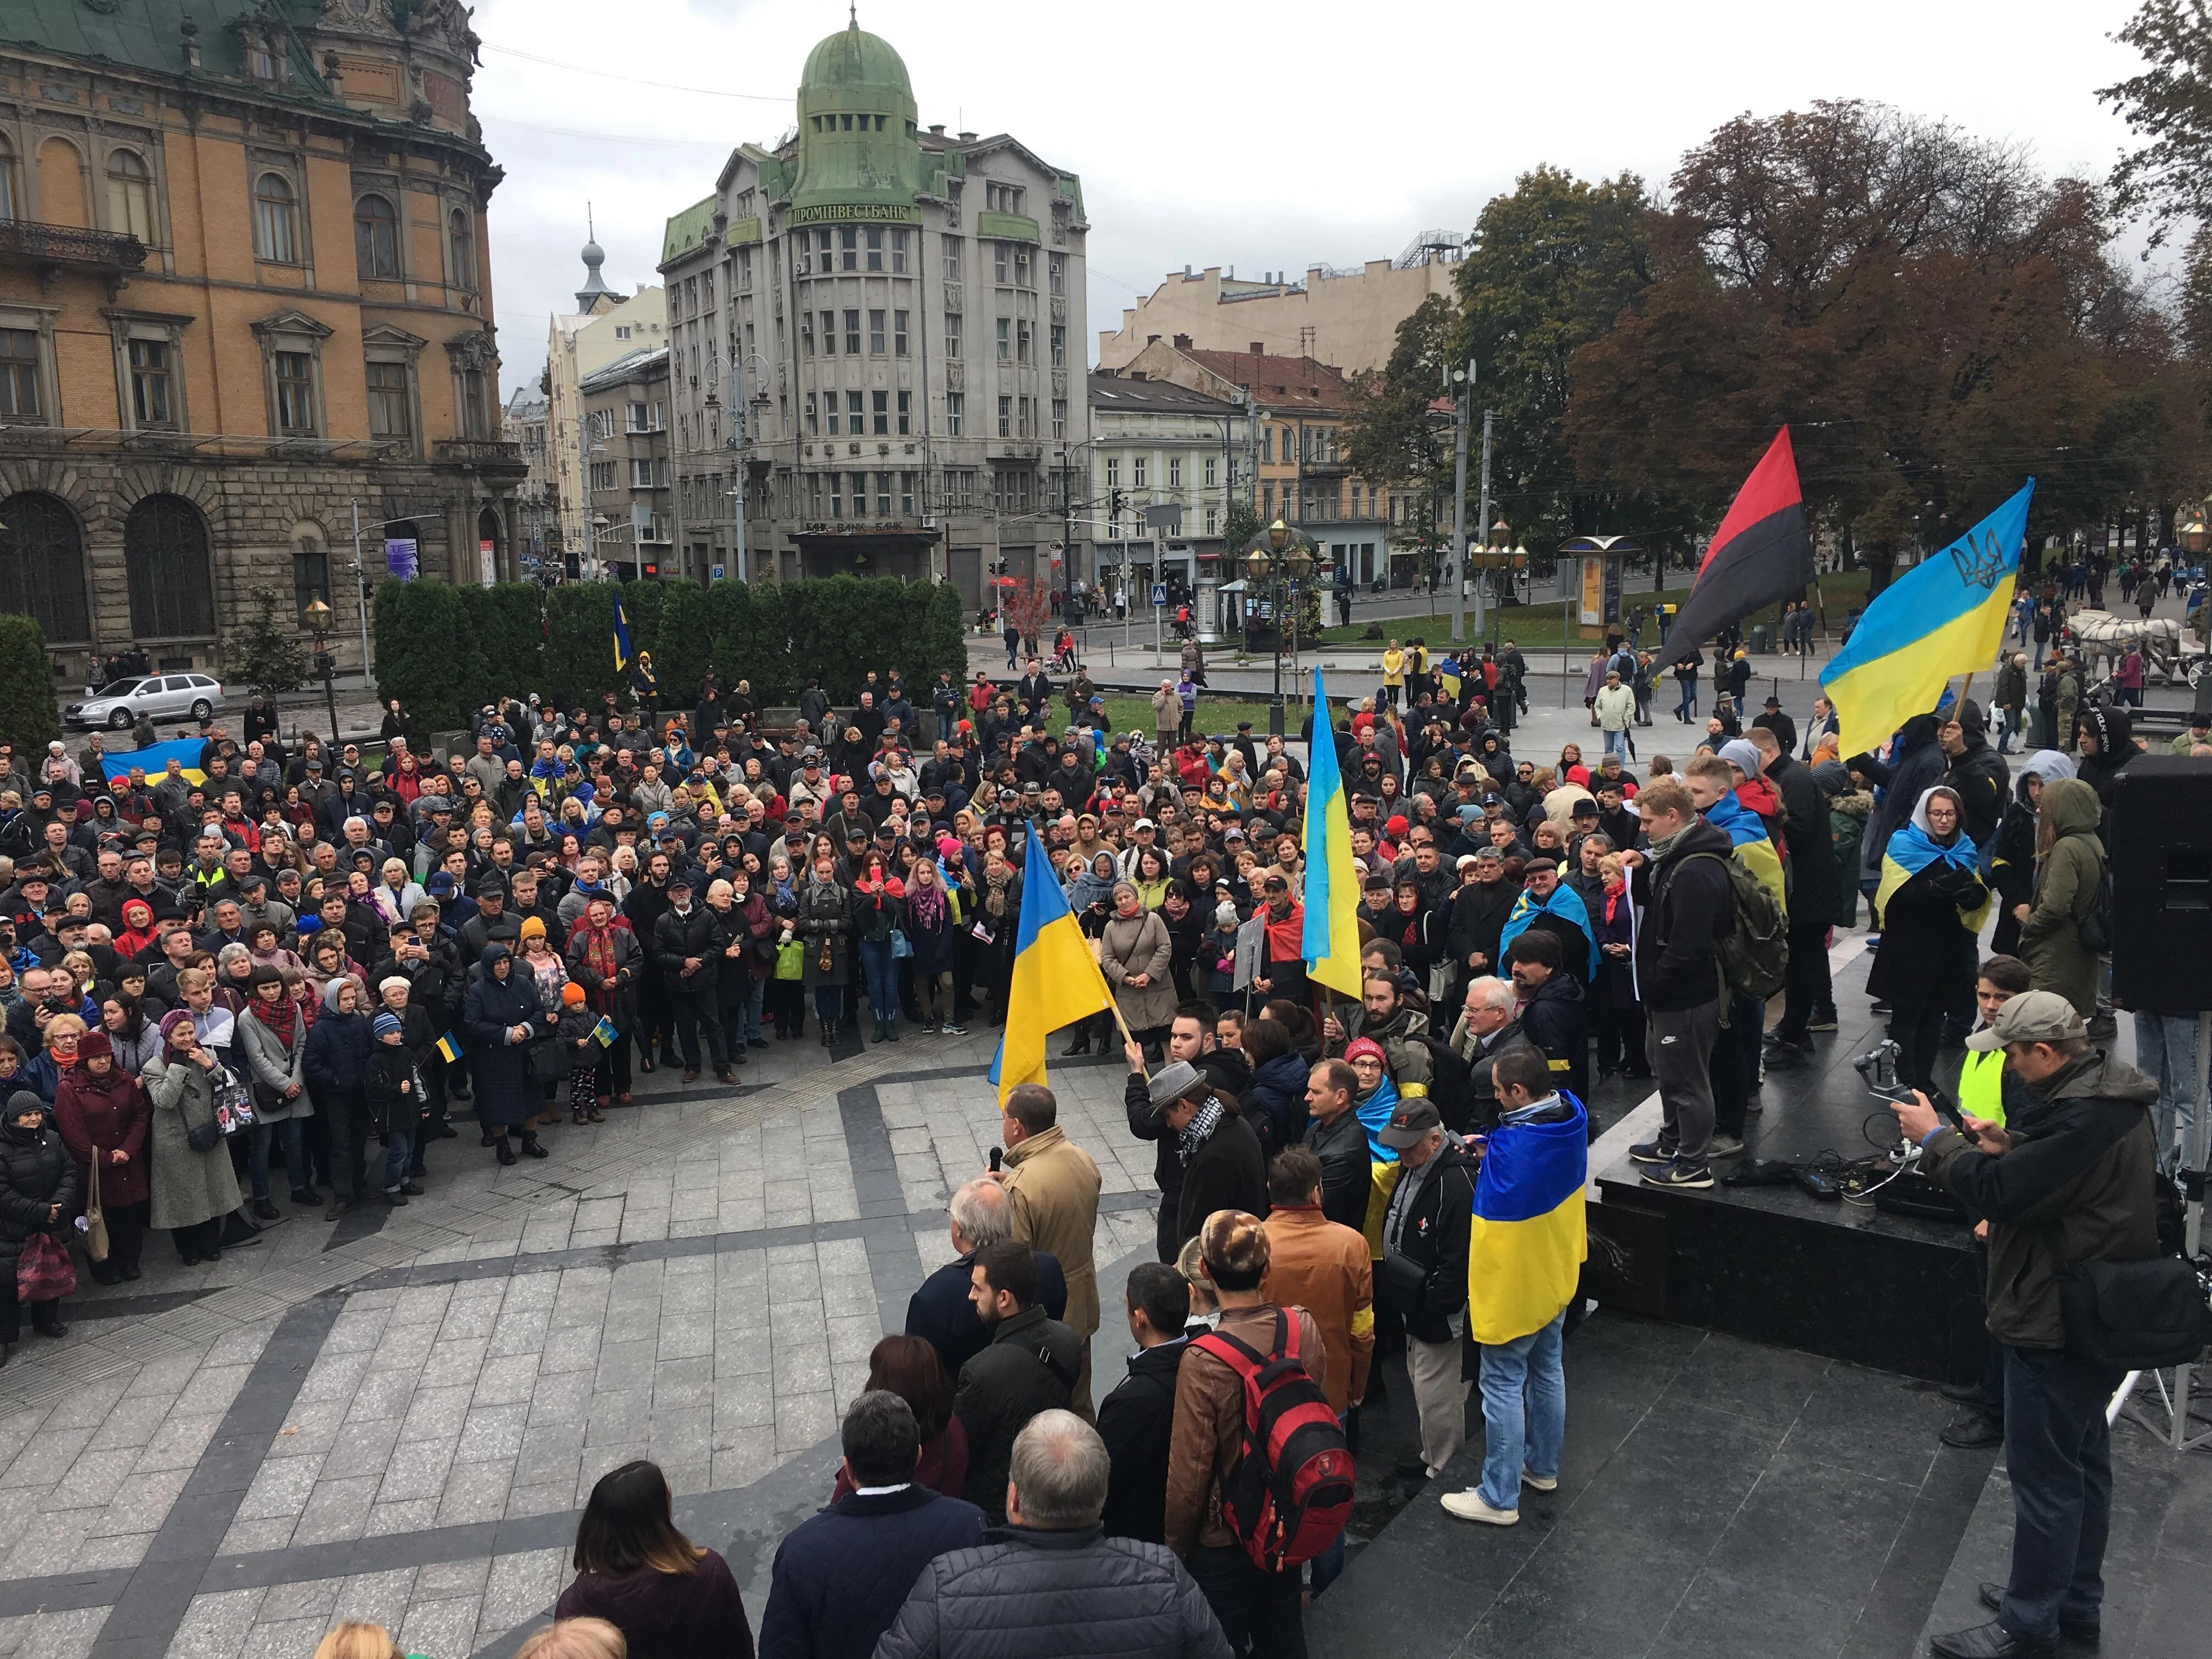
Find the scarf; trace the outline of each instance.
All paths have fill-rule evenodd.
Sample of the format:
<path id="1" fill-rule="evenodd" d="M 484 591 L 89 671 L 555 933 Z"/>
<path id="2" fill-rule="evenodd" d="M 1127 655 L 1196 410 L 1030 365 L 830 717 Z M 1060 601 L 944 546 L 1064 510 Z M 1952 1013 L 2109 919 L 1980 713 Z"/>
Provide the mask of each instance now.
<path id="1" fill-rule="evenodd" d="M 1179 1164 L 1186 1168 L 1218 1127 L 1225 1109 L 1218 1097 L 1210 1095 L 1178 1136 L 1176 1152 Z"/>
<path id="2" fill-rule="evenodd" d="M 1400 1159 L 1398 1152 L 1379 1141 L 1379 1131 L 1388 1125 L 1399 1103 L 1399 1094 L 1387 1073 L 1378 1082 L 1374 1091 L 1355 1103 L 1355 1110 L 1368 1136 L 1371 1162 L 1393 1165 Z"/>
<path id="3" fill-rule="evenodd" d="M 257 995 L 250 998 L 249 1011 L 257 1020 L 277 1036 L 281 1043 L 289 1050 L 293 1047 L 298 1027 L 298 1006 L 289 996 L 281 997 L 273 1006 Z"/>
<path id="4" fill-rule="evenodd" d="M 986 878 L 988 890 L 983 905 L 984 912 L 994 920 L 1003 919 L 1006 914 L 1006 888 L 1008 879 L 1004 873 L 987 873 Z"/>
<path id="5" fill-rule="evenodd" d="M 933 883 L 925 886 L 917 884 L 909 887 L 907 892 L 907 902 L 909 913 L 917 927 L 932 932 L 940 926 L 945 911 L 945 890 L 940 884 Z"/>

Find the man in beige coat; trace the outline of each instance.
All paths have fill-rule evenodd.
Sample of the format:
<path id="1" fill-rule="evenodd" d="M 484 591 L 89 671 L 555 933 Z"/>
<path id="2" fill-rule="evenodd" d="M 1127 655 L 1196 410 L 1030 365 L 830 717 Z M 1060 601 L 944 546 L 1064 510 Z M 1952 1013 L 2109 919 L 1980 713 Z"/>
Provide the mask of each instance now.
<path id="1" fill-rule="evenodd" d="M 1002 1114 L 1006 1168 L 999 1174 L 1008 1194 L 1013 1238 L 1054 1256 L 1060 1264 L 1068 1288 L 1065 1322 L 1083 1340 L 1082 1357 L 1070 1407 L 1088 1420 L 1092 1415 L 1091 1391 L 1091 1340 L 1101 1321 L 1093 1249 L 1102 1179 L 1091 1157 L 1069 1141 L 1058 1126 L 1056 1097 L 1042 1085 L 1024 1084 L 1010 1091 Z"/>

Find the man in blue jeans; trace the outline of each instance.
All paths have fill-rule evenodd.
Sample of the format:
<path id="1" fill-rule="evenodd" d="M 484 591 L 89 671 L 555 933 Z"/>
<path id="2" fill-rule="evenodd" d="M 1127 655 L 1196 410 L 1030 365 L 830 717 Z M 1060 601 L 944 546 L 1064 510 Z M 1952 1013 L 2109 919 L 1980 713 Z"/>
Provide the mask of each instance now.
<path id="1" fill-rule="evenodd" d="M 1580 1103 L 1551 1089 L 1549 1065 L 1538 1052 L 1515 1050 L 1498 1058 L 1491 1076 L 1502 1116 L 1487 1140 L 1476 1186 L 1469 1253 L 1469 1331 L 1481 1347 L 1480 1381 L 1486 1438 L 1483 1473 L 1478 1486 L 1442 1497 L 1443 1508 L 1458 1518 L 1502 1526 L 1517 1523 L 1522 1486 L 1546 1493 L 1556 1490 L 1565 1423 L 1565 1392 L 1562 1358 L 1564 1322 L 1588 1249 L 1582 1192 L 1587 1176 L 1587 1118 Z"/>

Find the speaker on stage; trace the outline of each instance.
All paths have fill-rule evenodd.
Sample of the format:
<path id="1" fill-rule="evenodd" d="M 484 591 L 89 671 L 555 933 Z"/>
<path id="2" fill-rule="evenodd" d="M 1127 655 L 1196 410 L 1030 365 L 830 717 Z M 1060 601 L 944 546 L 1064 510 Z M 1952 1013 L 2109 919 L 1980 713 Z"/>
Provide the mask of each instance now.
<path id="1" fill-rule="evenodd" d="M 2110 859 L 2113 900 L 2113 999 L 2124 1006 L 2172 1013 L 2212 1010 L 2212 763 L 2180 757 L 2140 755 L 2120 772 L 2112 794 Z"/>

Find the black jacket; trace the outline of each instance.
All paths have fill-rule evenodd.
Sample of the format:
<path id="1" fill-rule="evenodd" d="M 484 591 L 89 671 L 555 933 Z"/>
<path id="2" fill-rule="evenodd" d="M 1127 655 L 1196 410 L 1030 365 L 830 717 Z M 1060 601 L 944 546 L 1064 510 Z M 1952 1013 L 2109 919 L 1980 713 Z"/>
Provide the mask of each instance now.
<path id="1" fill-rule="evenodd" d="M 1999 826 L 2008 798 L 2009 767 L 1984 738 L 1978 720 L 1962 724 L 1966 746 L 1960 755 L 1952 758 L 1942 781 L 1959 793 L 1964 806 L 1965 824 L 1970 839 L 1978 846 L 1986 845 Z"/>
<path id="2" fill-rule="evenodd" d="M 1487 1046 L 1474 1042 L 1469 1060 L 1468 1127 L 1483 1133 L 1496 1126 L 1500 1115 L 1496 1097 L 1493 1073 L 1496 1062 L 1505 1054 L 1517 1049 L 1539 1050 L 1524 1030 L 1518 1017 L 1498 1031 Z"/>
<path id="3" fill-rule="evenodd" d="M 1187 1240 L 1196 1236 L 1208 1216 L 1223 1208 L 1243 1211 L 1264 1219 L 1269 1211 L 1263 1153 L 1260 1141 L 1251 1125 L 1232 1110 L 1225 1111 L 1219 1123 L 1183 1170 L 1183 1181 L 1178 1197 L 1176 1250 Z"/>
<path id="4" fill-rule="evenodd" d="M 1460 973 L 1495 974 L 1499 960 L 1499 935 L 1517 896 L 1517 890 L 1509 882 L 1502 880 L 1487 885 L 1478 883 L 1461 887 L 1453 897 L 1446 939 L 1447 950 Z M 1481 967 L 1470 969 L 1468 957 L 1478 951 L 1486 958 Z"/>
<path id="5" fill-rule="evenodd" d="M 76 1164 L 57 1131 L 49 1127 L 27 1133 L 9 1124 L 0 1127 L 0 1267 L 12 1283 L 23 1245 L 33 1232 L 66 1241 L 76 1200 Z M 62 1219 L 50 1222 L 47 1211 L 53 1205 L 60 1205 Z"/>
<path id="6" fill-rule="evenodd" d="M 1102 1523 L 1106 1535 L 1164 1543 L 1164 1505 L 1177 1377 L 1188 1342 L 1179 1337 L 1137 1352 L 1127 1360 L 1127 1376 L 1099 1404 L 1096 1425 L 1112 1460 L 1109 1488 Z"/>
<path id="7" fill-rule="evenodd" d="M 1326 1219 L 1363 1231 L 1372 1187 L 1371 1155 L 1365 1130 L 1355 1109 L 1348 1109 L 1330 1123 L 1309 1116 L 1304 1142 L 1321 1161 L 1322 1170 L 1322 1211 Z"/>
<path id="8" fill-rule="evenodd" d="M 1184 1179 L 1183 1167 L 1176 1154 L 1176 1134 L 1167 1130 L 1151 1104 L 1147 1079 L 1143 1073 L 1129 1073 L 1125 1086 L 1125 1114 L 1133 1136 L 1156 1144 L 1155 1182 L 1160 1194 L 1155 1242 L 1160 1261 L 1170 1263 L 1180 1246 L 1178 1208 Z M 1241 1050 L 1216 1048 L 1203 1054 L 1195 1064 L 1203 1076 L 1224 1101 L 1240 1098 L 1252 1085 L 1251 1067 Z"/>
<path id="9" fill-rule="evenodd" d="M 712 994 L 720 979 L 714 961 L 726 941 L 712 908 L 695 900 L 688 914 L 680 914 L 671 907 L 654 923 L 652 955 L 664 986 L 672 992 Z M 683 972 L 686 958 L 697 958 L 701 965 L 687 978 Z"/>
<path id="10" fill-rule="evenodd" d="M 1449 1317 L 1468 1302 L 1471 1213 L 1478 1167 L 1474 1158 L 1455 1139 L 1448 1139 L 1431 1162 L 1435 1167 L 1412 1193 L 1391 1249 L 1388 1218 L 1385 1223 L 1385 1261 L 1376 1273 L 1376 1300 L 1405 1316 L 1408 1334 L 1427 1342 L 1450 1340 Z M 1401 1188 L 1415 1172 L 1408 1170 L 1399 1178 Z M 1413 1269 L 1421 1275 L 1417 1289 L 1410 1281 Z"/>
<path id="11" fill-rule="evenodd" d="M 933 1273 L 909 1298 L 904 1332 L 923 1337 L 936 1349 L 947 1377 L 957 1378 L 965 1363 L 990 1342 L 993 1330 L 978 1317 L 969 1297 L 975 1252 L 970 1251 Z M 1055 1257 L 1048 1252 L 1033 1251 L 1040 1273 L 1036 1302 L 1054 1319 L 1064 1319 L 1067 1295 L 1064 1273 Z"/>
<path id="12" fill-rule="evenodd" d="M 1068 1325 L 1050 1317 L 1039 1304 L 996 1322 L 988 1342 L 961 1368 L 953 1407 L 969 1440 L 967 1492 L 995 1523 L 1004 1521 L 1006 1491 L 1013 1441 L 1022 1428 L 1040 1411 L 1067 1408 L 1079 1375 L 1083 1340 Z"/>
<path id="13" fill-rule="evenodd" d="M 416 1060 L 406 1046 L 404 1039 L 398 1047 L 378 1042 L 374 1044 L 364 1071 L 367 1098 L 372 1129 L 380 1134 L 409 1130 L 417 1119 L 422 1104 L 423 1085 Z"/>
<path id="14" fill-rule="evenodd" d="M 1525 1036 L 1547 1056 L 1553 1086 L 1571 1091 L 1579 1100 L 1588 1103 L 1588 1018 L 1586 1000 L 1582 986 L 1569 974 L 1555 971 L 1523 1004 L 1519 1023 Z"/>
<path id="15" fill-rule="evenodd" d="M 1809 769 L 1784 751 L 1767 765 L 1763 775 L 1780 795 L 1784 812 L 1784 844 L 1789 860 L 1790 914 L 1826 926 L 1826 919 L 1835 912 L 1840 896 L 1842 879 L 1835 861 L 1826 798 Z"/>
<path id="16" fill-rule="evenodd" d="M 1721 998 L 1722 986 L 1714 945 L 1734 924 L 1734 901 L 1728 869 L 1711 858 L 1689 858 L 1692 854 L 1717 854 L 1721 860 L 1734 857 L 1728 833 L 1700 819 L 1679 833 L 1665 858 L 1640 864 L 1634 871 L 1632 890 L 1644 921 L 1638 933 L 1635 957 L 1639 992 L 1648 1012 L 1681 1012 Z"/>

